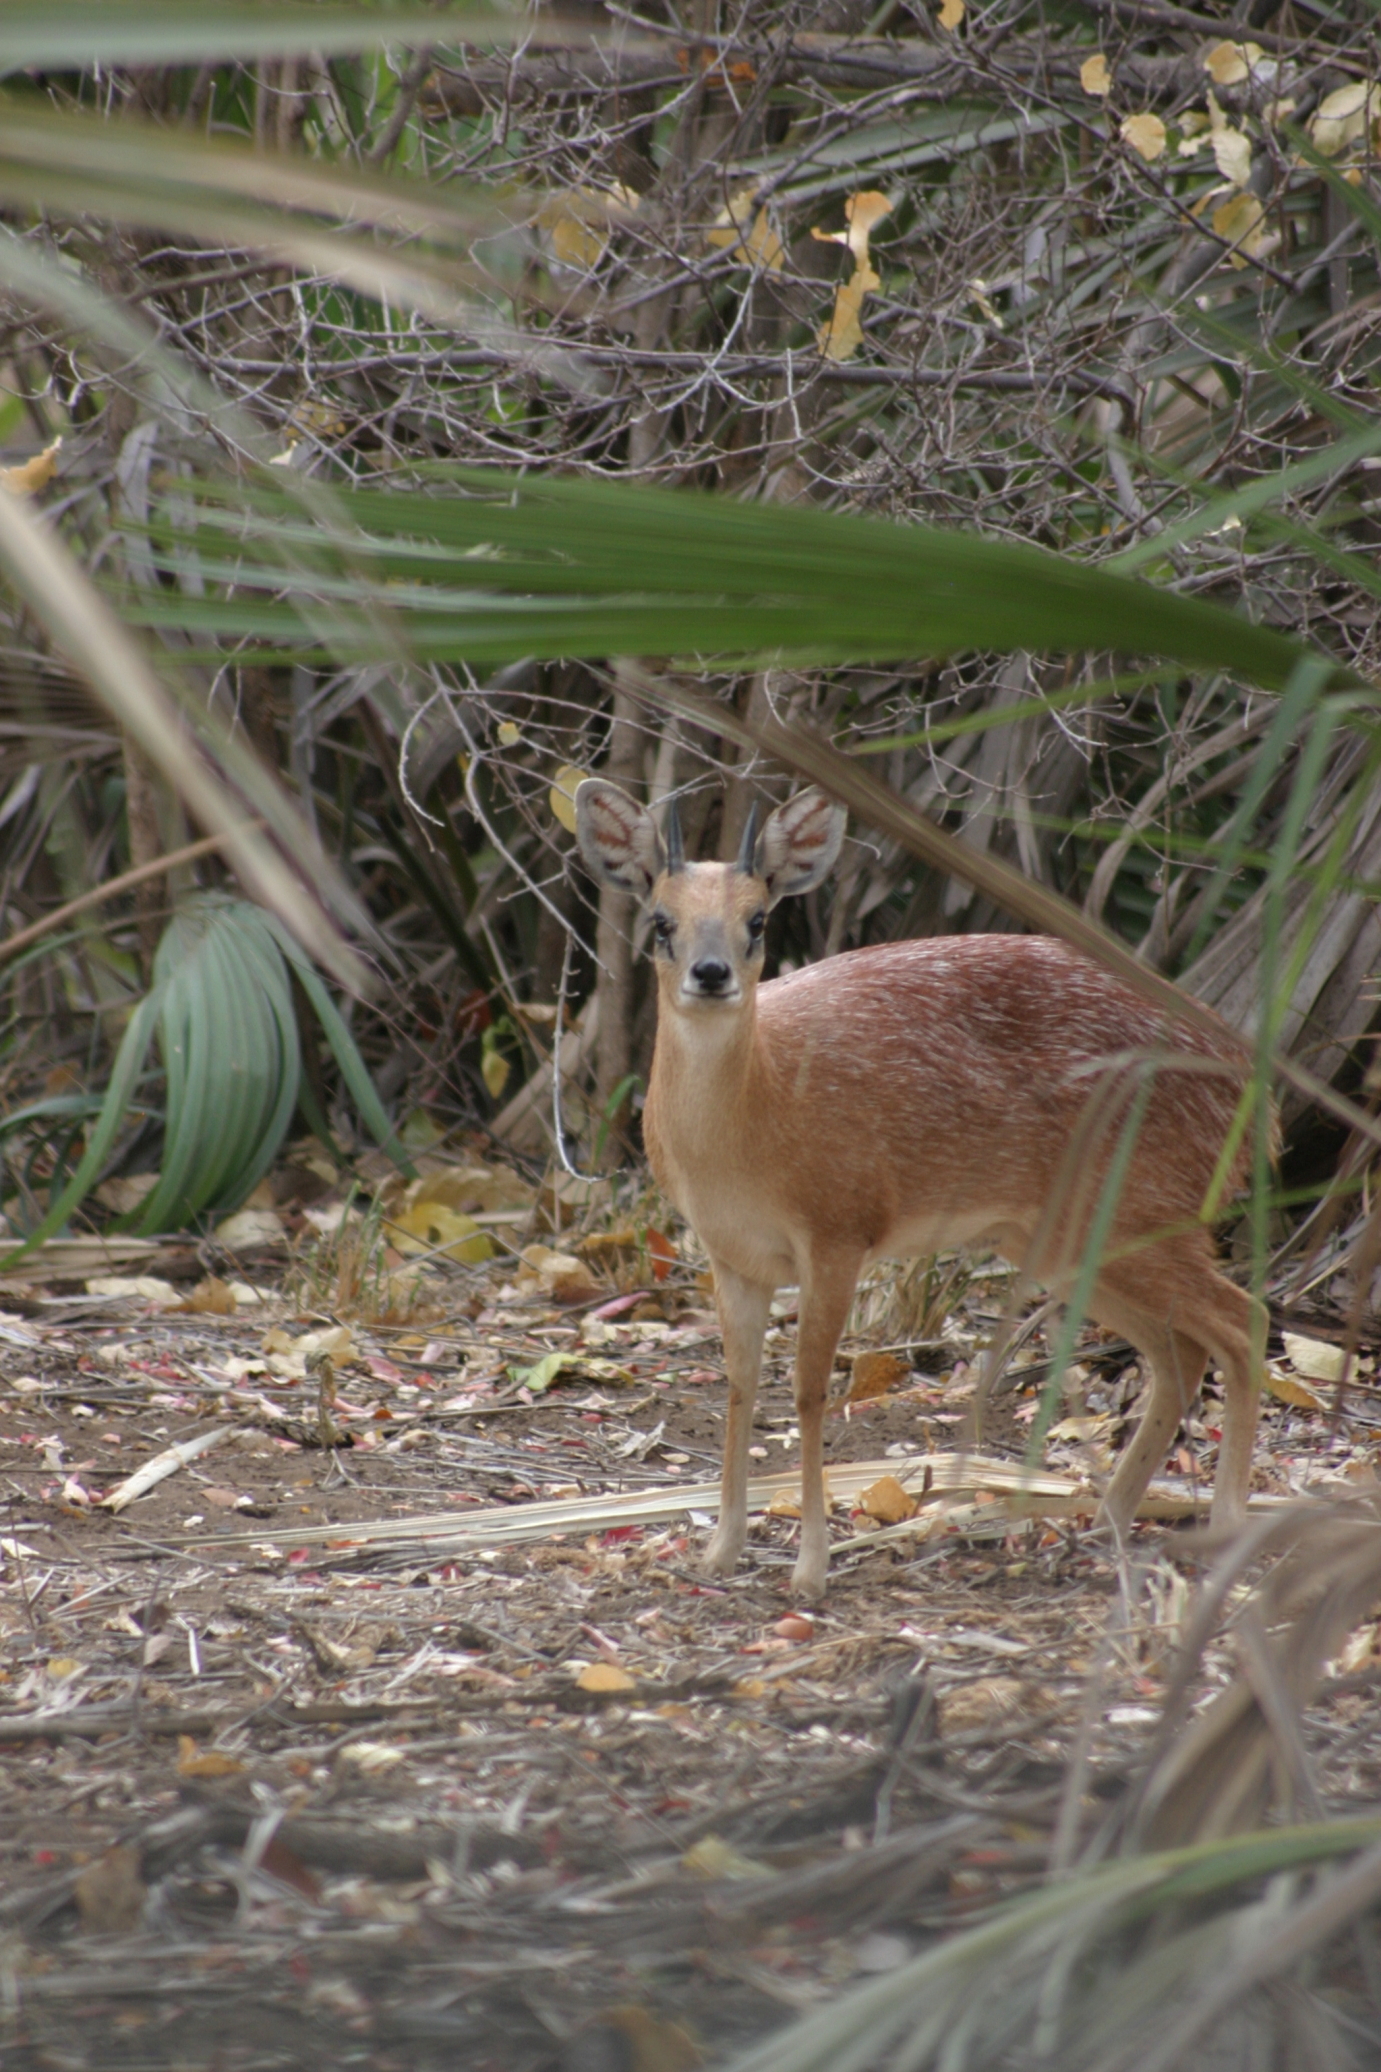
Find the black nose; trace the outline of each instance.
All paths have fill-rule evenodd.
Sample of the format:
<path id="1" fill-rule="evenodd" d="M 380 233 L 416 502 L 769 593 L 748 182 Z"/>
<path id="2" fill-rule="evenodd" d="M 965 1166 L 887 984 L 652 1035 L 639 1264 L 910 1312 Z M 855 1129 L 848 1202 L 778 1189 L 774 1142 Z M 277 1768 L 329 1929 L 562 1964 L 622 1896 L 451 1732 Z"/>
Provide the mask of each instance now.
<path id="1" fill-rule="evenodd" d="M 691 966 L 690 975 L 700 990 L 710 994 L 721 992 L 729 985 L 732 975 L 729 965 L 721 960 L 704 959 Z"/>

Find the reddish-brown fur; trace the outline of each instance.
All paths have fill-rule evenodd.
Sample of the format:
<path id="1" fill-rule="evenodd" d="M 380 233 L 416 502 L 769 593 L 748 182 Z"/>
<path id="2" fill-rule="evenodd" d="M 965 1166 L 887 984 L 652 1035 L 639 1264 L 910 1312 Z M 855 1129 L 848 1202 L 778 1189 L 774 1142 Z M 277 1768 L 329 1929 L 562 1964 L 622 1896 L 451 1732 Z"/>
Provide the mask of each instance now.
<path id="1" fill-rule="evenodd" d="M 1103 1502 L 1114 1527 L 1127 1527 L 1212 1356 L 1224 1368 L 1228 1417 L 1214 1497 L 1215 1520 L 1234 1521 L 1245 1507 L 1256 1415 L 1256 1305 L 1219 1271 L 1201 1213 L 1247 1070 L 1246 1051 L 1224 1024 L 1218 1040 L 1163 1014 L 1054 938 L 955 936 L 854 951 L 760 986 L 760 916 L 778 897 L 820 881 L 836 855 L 844 817 L 811 792 L 778 810 L 740 866 L 666 864 L 648 817 L 610 786 L 589 784 L 579 794 L 582 846 L 596 868 L 654 900 L 660 1021 L 643 1126 L 655 1176 L 698 1233 L 713 1262 L 730 1389 L 720 1522 L 706 1558 L 712 1570 L 733 1566 L 746 1536 L 747 1449 L 768 1309 L 776 1286 L 800 1285 L 796 1388 L 802 1435 L 803 1517 L 796 1586 L 812 1596 L 823 1588 L 828 1551 L 822 1488 L 822 1419 L 833 1359 L 860 1271 L 873 1260 L 984 1239 L 1030 1273 L 1066 1293 L 1080 1262 L 1109 1162 L 1134 1105 L 1140 1109 L 1131 1160 L 1088 1305 L 1094 1317 L 1136 1343 L 1153 1371 L 1152 1401 Z"/>

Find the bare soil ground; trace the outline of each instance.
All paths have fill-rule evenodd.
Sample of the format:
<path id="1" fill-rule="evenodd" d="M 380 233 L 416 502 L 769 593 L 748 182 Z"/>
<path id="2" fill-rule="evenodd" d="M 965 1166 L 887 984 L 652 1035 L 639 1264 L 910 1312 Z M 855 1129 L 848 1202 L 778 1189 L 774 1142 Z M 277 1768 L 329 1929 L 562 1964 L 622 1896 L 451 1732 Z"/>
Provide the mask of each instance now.
<path id="1" fill-rule="evenodd" d="M 662 1296 L 603 1324 L 457 1276 L 424 1323 L 351 1329 L 331 1419 L 341 1443 L 323 1447 L 316 1388 L 280 1349 L 340 1321 L 293 1307 L 267 1259 L 241 1269 L 263 1297 L 224 1317 L 40 1284 L 0 1296 L 0 1867 L 0 2055 L 7 2072 L 44 2068 L 476 2067 L 476 2072 L 649 2072 L 712 2063 L 1044 1875 L 1062 1804 L 1090 1829 L 1123 1787 L 1152 1725 L 1189 1573 L 1138 1528 L 1144 1586 L 1131 1612 L 1108 1551 L 1081 1519 L 868 1541 L 843 1514 L 828 1601 L 812 1619 L 790 1609 L 791 1519 L 759 1519 L 741 1574 L 713 1585 L 698 1574 L 699 1514 L 459 1552 L 408 1539 L 410 1519 L 703 1481 L 716 1473 L 725 1392 L 712 1316 Z M 955 1444 L 973 1378 L 958 1326 L 890 1395 L 832 1418 L 831 1459 L 878 1459 Z M 1310 1722 L 1323 1801 L 1352 1807 L 1381 1796 L 1381 1752 L 1364 1633 Z M 1269 1400 L 1257 1481 L 1283 1492 L 1324 1471 L 1365 1472 L 1378 1409 L 1365 1382 L 1336 1435 L 1317 1410 Z M 1115 1440 L 1138 1385 L 1124 1355 L 1090 1345 L 1046 1457 L 1077 1467 L 1081 1446 Z M 758 1435 L 762 1471 L 794 1463 L 787 1314 L 772 1339 Z M 98 1501 L 145 1459 L 206 1431 L 224 1436 L 115 1516 Z M 984 1448 L 1021 1456 L 1045 1376 L 1037 1358 L 984 1431 Z M 578 1375 L 534 1396 L 512 1373 L 577 1345 L 623 1370 L 619 1387 Z M 1210 1480 L 1217 1412 L 1211 1395 L 1177 1465 Z M 375 1548 L 351 1543 L 360 1521 L 394 1521 L 398 1532 Z"/>

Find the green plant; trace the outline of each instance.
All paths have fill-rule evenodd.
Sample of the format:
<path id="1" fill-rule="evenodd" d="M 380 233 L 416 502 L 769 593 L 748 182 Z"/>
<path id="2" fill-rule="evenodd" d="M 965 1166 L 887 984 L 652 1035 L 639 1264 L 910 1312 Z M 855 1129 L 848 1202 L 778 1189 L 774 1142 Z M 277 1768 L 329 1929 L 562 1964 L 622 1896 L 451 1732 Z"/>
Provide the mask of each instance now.
<path id="1" fill-rule="evenodd" d="M 177 912 L 158 948 L 151 988 L 133 1008 L 100 1103 L 82 1099 L 28 1106 L 4 1119 L 5 1135 L 44 1119 L 93 1117 L 82 1157 L 65 1186 L 54 1186 L 48 1209 L 12 1259 L 59 1231 L 94 1188 L 137 1099 L 151 1042 L 157 1040 L 164 1072 L 163 1151 L 158 1184 L 126 1221 L 142 1233 L 170 1230 L 228 1213 L 245 1199 L 272 1164 L 299 1104 L 318 1134 L 330 1142 L 328 1128 L 302 1071 L 301 1037 L 293 993 L 295 982 L 310 1005 L 361 1115 L 376 1138 L 402 1170 L 411 1170 L 350 1035 L 321 979 L 279 921 L 243 901 L 206 894 Z"/>

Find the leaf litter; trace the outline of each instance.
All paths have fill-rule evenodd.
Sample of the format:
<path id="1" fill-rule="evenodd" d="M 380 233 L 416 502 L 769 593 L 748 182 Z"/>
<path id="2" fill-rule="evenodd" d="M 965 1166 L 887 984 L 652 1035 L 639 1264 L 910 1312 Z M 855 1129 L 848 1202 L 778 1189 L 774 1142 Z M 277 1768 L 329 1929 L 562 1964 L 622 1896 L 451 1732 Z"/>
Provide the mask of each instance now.
<path id="1" fill-rule="evenodd" d="M 1048 1377 L 1041 1331 L 1032 1329 L 987 1402 L 981 1450 L 966 1445 L 985 1343 L 1005 1306 L 1004 1268 L 954 1278 L 947 1315 L 928 1307 L 925 1338 L 886 1342 L 905 1275 L 867 1286 L 841 1357 L 828 1449 L 836 1549 L 828 1599 L 811 1613 L 786 1598 L 796 1519 L 791 1295 L 777 1301 L 753 1443 L 755 1518 L 741 1571 L 711 1583 L 696 1567 L 713 1509 L 726 1389 L 710 1299 L 671 1238 L 621 1228 L 539 1246 L 518 1226 L 498 1259 L 461 1264 L 450 1227 L 399 1295 L 397 1267 L 374 1303 L 329 1304 L 345 1220 L 302 1228 L 329 1261 L 305 1276 L 282 1246 L 233 1258 L 180 1245 L 80 1257 L 57 1245 L 1 1285 L 0 1747 L 7 1783 L 0 1898 L 5 2065 L 532 2067 L 723 2063 L 1042 1882 L 1078 1770 L 1086 1825 L 1124 1792 L 1161 1715 L 1201 1569 L 1147 1532 L 1131 1617 L 1109 1551 L 1091 1532 L 1090 1470 L 1102 1472 L 1140 1391 L 1127 1349 L 1086 1333 L 1037 1475 L 1021 1459 Z M 1344 1326 L 1322 1308 L 1273 1345 L 1257 1480 L 1264 1511 L 1307 1488 L 1367 1488 L 1381 1414 L 1365 1339 L 1336 1432 L 1330 1425 Z M 1381 1790 L 1381 1737 L 1371 1704 L 1381 1647 L 1371 1618 L 1340 1642 L 1305 1730 L 1321 1803 L 1348 1812 Z M 1210 1483 L 1219 1408 L 1211 1391 L 1157 1489 L 1160 1515 L 1183 1518 Z M 1195 1660 L 1199 1705 L 1232 1687 L 1237 1644 L 1220 1632 Z M 485 1215 L 476 1178 L 427 1193 L 436 1212 Z"/>

